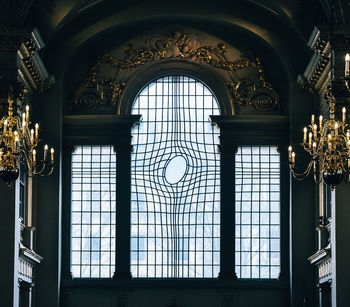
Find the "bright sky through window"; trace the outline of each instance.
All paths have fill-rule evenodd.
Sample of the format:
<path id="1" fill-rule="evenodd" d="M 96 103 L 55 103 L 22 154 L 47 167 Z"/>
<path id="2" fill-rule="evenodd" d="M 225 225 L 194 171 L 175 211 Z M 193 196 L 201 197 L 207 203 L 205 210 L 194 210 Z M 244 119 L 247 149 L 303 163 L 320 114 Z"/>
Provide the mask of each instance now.
<path id="1" fill-rule="evenodd" d="M 210 124 L 209 116 L 220 114 L 216 99 L 208 88 L 197 80 L 184 76 L 169 76 L 158 79 L 145 87 L 135 100 L 132 113 L 142 115 L 143 120 L 132 132 L 132 144 L 134 149 L 132 155 L 131 248 L 131 269 L 133 277 L 164 278 L 186 278 L 217 277 L 220 263 L 220 195 L 219 156 L 217 149 L 219 131 Z"/>

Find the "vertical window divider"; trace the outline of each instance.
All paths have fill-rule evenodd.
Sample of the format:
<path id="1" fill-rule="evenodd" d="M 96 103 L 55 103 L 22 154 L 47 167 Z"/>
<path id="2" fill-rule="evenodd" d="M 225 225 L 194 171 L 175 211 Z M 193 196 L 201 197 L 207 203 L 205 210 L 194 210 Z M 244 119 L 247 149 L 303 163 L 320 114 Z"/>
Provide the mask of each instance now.
<path id="1" fill-rule="evenodd" d="M 116 235 L 115 272 L 113 276 L 114 279 L 131 279 L 132 277 L 130 269 L 130 250 L 131 246 L 130 242 L 131 238 L 131 159 L 131 153 L 133 149 L 131 143 L 131 130 L 134 125 L 140 122 L 142 116 L 138 115 L 130 115 L 128 116 L 123 116 L 123 125 L 120 126 L 119 134 L 116 138 L 114 147 L 116 152 L 117 165 L 116 170 L 116 176 L 117 180 L 116 189 Z"/>
<path id="2" fill-rule="evenodd" d="M 218 278 L 221 280 L 233 280 L 238 278 L 235 272 L 235 227 L 236 223 L 235 218 L 235 192 L 234 188 L 235 184 L 235 154 L 237 151 L 237 146 L 233 138 L 230 137 L 230 129 L 226 123 L 232 117 L 220 116 L 211 116 L 211 122 L 220 128 L 220 144 L 218 147 L 220 154 L 220 179 L 221 193 L 220 198 L 221 202 L 220 223 L 220 272 Z"/>
<path id="3" fill-rule="evenodd" d="M 289 202 L 289 190 L 288 186 L 290 173 L 288 167 L 280 167 L 280 176 L 281 180 L 280 185 L 280 231 L 280 269 L 279 280 L 289 280 L 289 247 L 290 249 L 289 240 Z M 280 161 L 288 161 L 288 149 L 287 151 L 288 144 L 280 143 L 278 146 L 278 151 L 280 154 Z"/>
<path id="4" fill-rule="evenodd" d="M 71 262 L 71 236 L 71 183 L 72 179 L 70 175 L 63 181 L 63 187 L 62 189 L 64 208 L 62 211 L 62 224 L 65 229 L 62 232 L 62 279 L 72 279 L 71 266 L 70 268 Z M 66 162 L 62 164 L 62 173 L 65 174 L 71 174 L 72 162 L 72 155 L 75 150 L 75 146 L 68 144 L 64 144 L 62 152 L 62 160 Z"/>

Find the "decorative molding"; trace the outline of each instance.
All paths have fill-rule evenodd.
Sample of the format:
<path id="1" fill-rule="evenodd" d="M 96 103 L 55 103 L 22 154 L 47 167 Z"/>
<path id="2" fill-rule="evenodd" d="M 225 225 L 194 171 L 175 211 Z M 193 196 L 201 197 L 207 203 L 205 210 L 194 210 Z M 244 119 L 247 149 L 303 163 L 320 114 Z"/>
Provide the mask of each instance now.
<path id="1" fill-rule="evenodd" d="M 309 62 L 308 65 L 303 74 L 298 76 L 298 82 L 301 86 L 301 87 L 314 94 L 322 94 L 330 83 L 331 61 L 332 55 L 336 58 L 343 55 L 349 48 L 350 34 L 350 25 L 339 25 L 334 26 L 332 48 L 330 42 L 330 31 L 329 27 L 322 26 L 314 27 L 313 31 L 309 39 L 308 44 L 311 49 L 314 53 Z M 350 104 L 350 94 L 346 87 L 342 73 L 344 71 L 342 67 L 338 67 L 337 61 L 335 61 L 335 67 L 334 71 L 335 75 L 335 79 L 332 83 L 334 94 L 338 104 Z"/>
<path id="2" fill-rule="evenodd" d="M 122 93 L 125 86 L 125 82 L 115 83 L 110 79 L 103 79 L 101 82 L 101 86 L 97 83 L 94 77 L 86 79 L 76 90 L 70 103 L 69 108 L 71 110 L 94 111 L 100 106 L 108 106 L 115 107 Z M 99 89 L 100 86 L 101 91 Z"/>
<path id="3" fill-rule="evenodd" d="M 134 47 L 135 42 L 128 43 L 124 48 L 120 48 L 112 52 L 108 52 L 99 58 L 90 69 L 86 79 L 76 87 L 68 101 L 68 113 L 90 112 L 100 108 L 106 108 L 113 109 L 117 105 L 132 74 L 143 67 L 156 62 L 169 61 L 185 61 L 202 65 L 207 65 L 216 70 L 222 75 L 235 103 L 240 106 L 252 106 L 259 111 L 272 111 L 280 108 L 280 97 L 273 88 L 271 83 L 266 80 L 261 59 L 246 55 L 231 47 L 227 47 L 223 42 L 212 42 L 216 40 L 203 34 L 195 34 L 176 30 L 169 35 L 150 35 L 145 37 L 143 46 Z"/>
<path id="4" fill-rule="evenodd" d="M 18 272 L 19 276 L 18 277 L 23 280 L 30 283 L 33 281 L 35 264 L 39 264 L 43 259 L 44 258 L 37 254 L 32 250 L 23 246 L 21 243 L 20 245 L 18 263 Z"/>
<path id="5" fill-rule="evenodd" d="M 18 274 L 20 275 L 17 277 L 27 282 L 32 282 L 33 280 L 34 264 L 31 262 L 25 259 L 26 258 L 19 257 Z"/>
<path id="6" fill-rule="evenodd" d="M 20 64 L 18 70 L 18 74 L 19 78 L 28 90 L 36 92 L 43 92 L 53 85 L 55 78 L 51 75 L 49 75 L 41 58 L 38 52 L 44 47 L 44 43 L 37 29 L 35 29 L 24 39 L 17 52 L 17 54 L 20 60 Z"/>
<path id="7" fill-rule="evenodd" d="M 332 263 L 331 265 L 332 260 L 333 259 L 329 258 L 328 259 L 318 265 L 318 273 L 319 281 L 321 282 L 328 281 L 329 278 L 331 278 L 332 270 Z"/>
<path id="8" fill-rule="evenodd" d="M 8 71 L 8 75 L 5 79 L 10 83 L 12 82 L 11 75 L 16 76 L 19 81 L 25 86 L 28 91 L 37 92 L 42 92 L 49 88 L 53 84 L 55 80 L 53 76 L 49 75 L 38 52 L 44 47 L 44 43 L 37 29 L 32 29 L 23 27 L 19 28 L 11 29 L 7 27 L 0 30 L 0 52 L 16 53 L 18 68 Z"/>
<path id="9" fill-rule="evenodd" d="M 257 110 L 262 111 L 271 111 L 280 108 L 280 98 L 273 88 L 270 82 L 266 81 L 264 74 L 264 70 L 260 59 L 256 57 L 256 66 L 258 70 L 259 76 L 259 80 L 260 86 L 258 87 L 256 83 L 248 79 L 241 79 L 236 82 L 227 83 L 228 88 L 234 98 L 236 103 L 242 106 L 246 106 L 250 105 L 254 106 Z"/>
<path id="10" fill-rule="evenodd" d="M 151 43 L 151 47 L 133 48 L 132 44 L 128 44 L 124 49 L 125 57 L 121 60 L 108 53 L 105 54 L 102 59 L 102 63 L 107 63 L 114 67 L 115 67 L 125 70 L 132 70 L 148 63 L 159 61 L 165 59 L 187 59 L 195 62 L 197 61 L 211 65 L 212 67 L 229 71 L 236 71 L 247 67 L 253 65 L 253 62 L 247 57 L 243 57 L 240 59 L 233 61 L 227 61 L 224 56 L 226 49 L 226 45 L 222 42 L 217 44 L 217 46 L 200 46 L 200 41 L 191 34 L 186 34 L 180 31 L 175 31 L 168 37 L 164 39 L 158 39 Z"/>
<path id="11" fill-rule="evenodd" d="M 310 60 L 308 65 L 303 74 L 298 76 L 298 82 L 301 86 L 304 89 L 311 93 L 316 94 L 320 92 L 324 86 L 330 71 L 331 46 L 330 46 L 328 34 L 323 31 L 324 30 L 320 31 L 320 27 L 314 27 L 312 32 L 308 41 L 308 45 L 314 53 Z"/>
<path id="12" fill-rule="evenodd" d="M 329 245 L 327 248 L 321 249 L 315 253 L 315 254 L 308 258 L 311 264 L 315 264 L 317 268 L 318 273 L 318 277 L 319 283 L 322 283 L 330 280 L 331 279 L 332 271 L 332 267 L 331 263 L 332 263 L 331 251 Z"/>

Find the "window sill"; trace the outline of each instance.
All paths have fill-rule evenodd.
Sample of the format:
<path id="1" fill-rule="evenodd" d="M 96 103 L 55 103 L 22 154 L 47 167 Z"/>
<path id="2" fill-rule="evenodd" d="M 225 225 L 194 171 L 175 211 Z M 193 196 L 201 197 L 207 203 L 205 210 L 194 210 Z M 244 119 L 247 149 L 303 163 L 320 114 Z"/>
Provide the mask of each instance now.
<path id="1" fill-rule="evenodd" d="M 207 279 L 198 279 L 192 278 L 180 279 L 143 279 L 139 278 L 130 280 L 118 280 L 106 278 L 73 278 L 72 280 L 64 279 L 61 284 L 63 288 L 103 288 L 107 287 L 114 288 L 126 288 L 130 289 L 135 288 L 184 288 L 199 289 L 203 288 L 228 289 L 289 289 L 289 280 L 267 279 L 245 279 L 229 280 Z"/>

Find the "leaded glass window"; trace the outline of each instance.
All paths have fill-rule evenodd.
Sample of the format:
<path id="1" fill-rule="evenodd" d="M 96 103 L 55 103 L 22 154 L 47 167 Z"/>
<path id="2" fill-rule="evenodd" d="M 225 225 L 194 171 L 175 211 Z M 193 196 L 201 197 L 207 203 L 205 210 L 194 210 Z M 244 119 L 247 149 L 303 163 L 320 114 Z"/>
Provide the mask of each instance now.
<path id="1" fill-rule="evenodd" d="M 235 165 L 236 225 L 236 272 L 238 277 L 243 278 L 278 278 L 280 270 L 280 157 L 276 146 L 246 146 L 238 148 Z"/>
<path id="2" fill-rule="evenodd" d="M 146 86 L 137 97 L 133 105 L 132 114 L 142 114 L 143 121 L 132 132 L 133 138 L 131 198 L 131 271 L 133 277 L 164 278 L 186 278 L 217 277 L 219 271 L 220 231 L 220 166 L 217 148 L 219 131 L 209 122 L 209 116 L 220 114 L 218 103 L 211 91 L 200 81 L 182 75 L 171 75 L 159 79 Z"/>
<path id="3" fill-rule="evenodd" d="M 80 278 L 105 277 L 112 277 L 115 269 L 116 197 L 116 155 L 111 146 L 77 146 L 72 155 L 72 165 L 71 219 L 71 268 L 72 276 Z"/>

